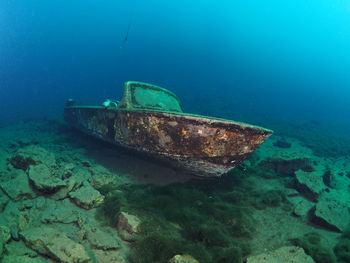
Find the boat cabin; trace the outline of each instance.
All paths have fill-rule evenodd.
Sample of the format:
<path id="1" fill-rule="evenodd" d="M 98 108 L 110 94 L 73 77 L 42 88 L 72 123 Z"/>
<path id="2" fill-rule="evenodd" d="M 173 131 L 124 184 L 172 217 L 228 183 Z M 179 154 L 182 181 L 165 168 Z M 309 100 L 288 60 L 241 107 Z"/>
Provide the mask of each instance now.
<path id="1" fill-rule="evenodd" d="M 134 110 L 145 110 L 149 111 L 170 112 L 184 112 L 179 100 L 175 94 L 165 89 L 151 84 L 133 81 L 129 81 L 124 83 L 124 95 L 122 99 L 118 104 L 117 109 Z"/>

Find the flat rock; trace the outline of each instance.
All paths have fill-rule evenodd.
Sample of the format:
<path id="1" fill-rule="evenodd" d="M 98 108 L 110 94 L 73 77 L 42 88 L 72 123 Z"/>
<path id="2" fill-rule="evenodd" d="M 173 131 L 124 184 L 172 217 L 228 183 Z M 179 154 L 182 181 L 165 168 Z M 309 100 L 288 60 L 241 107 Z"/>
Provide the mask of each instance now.
<path id="1" fill-rule="evenodd" d="M 0 212 L 2 212 L 9 201 L 9 198 L 4 194 L 0 191 Z"/>
<path id="2" fill-rule="evenodd" d="M 259 166 L 263 166 L 264 167 L 273 169 L 275 172 L 283 176 L 293 176 L 296 170 L 301 170 L 306 172 L 310 172 L 314 169 L 311 165 L 311 159 L 307 158 L 297 158 L 293 159 L 285 158 L 270 158 L 270 157 L 266 159 L 259 163 Z"/>
<path id="3" fill-rule="evenodd" d="M 45 263 L 45 262 L 47 263 L 48 261 L 40 257 L 32 257 L 25 255 L 20 256 L 14 255 L 6 255 L 2 258 L 1 262 L 4 263 Z"/>
<path id="4" fill-rule="evenodd" d="M 191 256 L 189 255 L 176 255 L 168 261 L 170 262 L 168 263 L 198 263 L 200 262 Z"/>
<path id="5" fill-rule="evenodd" d="M 134 215 L 129 214 L 125 212 L 121 212 L 119 216 L 119 219 L 117 227 L 119 235 L 123 240 L 128 241 L 135 241 L 137 237 L 137 236 L 140 232 L 140 228 L 141 220 L 137 217 Z"/>
<path id="6" fill-rule="evenodd" d="M 98 165 L 98 166 L 95 167 L 95 165 L 92 170 L 91 168 L 91 172 L 93 175 L 89 180 L 90 184 L 95 188 L 100 188 L 105 185 L 112 185 L 116 183 L 116 176 L 111 173 L 105 168 L 102 166 Z"/>
<path id="7" fill-rule="evenodd" d="M 46 226 L 40 226 L 42 227 L 33 228 L 20 232 L 20 236 L 25 242 L 26 246 L 36 251 L 41 254 L 59 261 L 59 262 L 70 263 L 77 263 L 75 262 L 83 263 L 92 262 L 85 249 L 82 245 L 68 238 L 66 234 L 56 229 Z"/>
<path id="8" fill-rule="evenodd" d="M 3 252 L 3 248 L 5 244 L 9 241 L 11 237 L 10 230 L 7 226 L 0 225 L 0 257 L 2 256 Z"/>
<path id="9" fill-rule="evenodd" d="M 34 251 L 26 247 L 22 240 L 17 242 L 11 241 L 13 242 L 10 242 L 5 245 L 5 249 L 8 255 L 17 256 L 28 256 L 32 258 L 37 256 L 38 254 Z"/>
<path id="10" fill-rule="evenodd" d="M 8 154 L 5 150 L 0 147 L 0 171 L 3 171 L 7 169 L 7 162 Z"/>
<path id="11" fill-rule="evenodd" d="M 51 196 L 52 199 L 59 200 L 69 197 L 69 193 L 74 190 L 78 189 L 80 187 L 89 179 L 89 175 L 81 169 L 79 169 L 78 172 L 74 172 L 71 176 L 64 180 L 64 181 L 66 185 L 58 190 L 55 194 Z"/>
<path id="12" fill-rule="evenodd" d="M 56 160 L 54 155 L 43 148 L 35 145 L 31 145 L 20 149 L 9 159 L 14 168 L 25 170 L 31 165 L 41 164 L 45 164 L 50 167 L 56 165 Z"/>
<path id="13" fill-rule="evenodd" d="M 28 178 L 24 171 L 17 170 L 13 176 L 15 178 L 13 178 L 8 181 L 0 183 L 1 188 L 12 200 L 17 201 L 23 198 L 35 198 L 37 195 L 34 193 L 29 184 Z"/>
<path id="14" fill-rule="evenodd" d="M 104 200 L 104 196 L 100 194 L 100 192 L 93 188 L 90 184 L 86 183 L 75 191 L 69 193 L 69 195 L 76 204 L 81 207 L 87 209 L 89 209 L 97 207 L 102 204 Z"/>
<path id="15" fill-rule="evenodd" d="M 345 231 L 350 221 L 350 210 L 349 203 L 350 201 L 349 194 L 338 191 L 332 191 L 330 192 L 325 192 L 320 196 L 319 201 L 316 206 L 314 213 L 316 221 L 315 223 L 319 224 L 331 230 L 339 231 L 341 232 Z"/>
<path id="16" fill-rule="evenodd" d="M 10 232 L 12 239 L 17 240 L 18 240 L 18 232 L 20 228 L 25 226 L 26 222 L 24 217 L 20 210 L 18 209 L 20 205 L 20 203 L 19 202 L 15 202 L 9 201 L 9 202 L 2 213 L 1 212 L 0 220 L 2 225 L 6 225 L 10 230 Z"/>
<path id="17" fill-rule="evenodd" d="M 320 195 L 326 188 L 325 184 L 324 186 L 322 175 L 321 175 L 317 172 L 306 172 L 302 170 L 298 170 L 295 172 L 295 176 L 297 184 L 297 190 L 303 195 L 314 201 L 318 201 L 317 200 Z"/>
<path id="18" fill-rule="evenodd" d="M 305 216 L 306 216 L 311 209 L 315 204 L 307 200 L 302 200 L 294 207 L 293 214 L 300 217 Z"/>
<path id="19" fill-rule="evenodd" d="M 5 243 L 11 238 L 10 231 L 10 230 L 7 226 L 1 225 L 0 226 L 0 242 Z"/>
<path id="20" fill-rule="evenodd" d="M 31 165 L 28 172 L 28 175 L 35 188 L 44 193 L 52 193 L 56 192 L 59 188 L 66 186 L 66 183 L 52 173 L 48 166 L 47 166 L 43 164 L 38 164 L 40 165 Z"/>
<path id="21" fill-rule="evenodd" d="M 112 233 L 109 233 L 95 227 L 92 227 L 86 231 L 86 237 L 91 245 L 93 247 L 99 249 L 106 250 L 117 249 L 121 247 L 119 240 L 114 237 Z"/>
<path id="22" fill-rule="evenodd" d="M 41 218 L 41 222 L 44 223 L 51 223 L 49 224 L 56 223 L 62 223 L 64 224 L 75 223 L 78 221 L 80 213 L 79 212 L 79 208 L 78 208 L 67 199 L 60 201 L 56 201 L 48 199 L 47 198 L 45 208 L 43 211 Z"/>
<path id="23" fill-rule="evenodd" d="M 89 181 L 91 177 L 92 176 L 90 170 L 86 168 L 78 168 L 73 170 L 72 175 L 69 179 L 74 180 L 76 183 L 78 187 L 82 185 L 84 184 L 82 183 Z"/>
<path id="24" fill-rule="evenodd" d="M 315 263 L 314 261 L 309 255 L 305 254 L 304 250 L 302 248 L 294 246 L 285 246 L 273 251 L 265 253 L 255 256 L 251 256 L 247 258 L 247 263 L 283 263 Z"/>
<path id="25" fill-rule="evenodd" d="M 95 256 L 97 260 L 97 262 L 102 263 L 125 263 L 130 262 L 126 260 L 124 256 L 123 257 L 119 251 L 112 250 L 108 251 L 100 250 L 93 250 Z"/>
<path id="26" fill-rule="evenodd" d="M 68 178 L 73 175 L 73 171 L 75 167 L 76 166 L 72 163 L 67 163 L 62 167 L 63 169 L 63 178 Z"/>
<path id="27" fill-rule="evenodd" d="M 76 186 L 75 182 L 70 180 L 71 179 L 67 179 L 63 181 L 65 182 L 65 186 L 62 187 L 57 190 L 57 192 L 56 192 L 50 196 L 51 199 L 56 200 L 62 200 L 69 197 L 69 194 Z"/>

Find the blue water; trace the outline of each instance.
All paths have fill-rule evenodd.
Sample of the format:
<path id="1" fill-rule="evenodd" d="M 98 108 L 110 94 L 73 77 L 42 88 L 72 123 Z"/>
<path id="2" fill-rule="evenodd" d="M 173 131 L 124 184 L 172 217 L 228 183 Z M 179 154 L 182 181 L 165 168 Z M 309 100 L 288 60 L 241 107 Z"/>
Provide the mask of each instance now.
<path id="1" fill-rule="evenodd" d="M 133 262 L 168 262 L 177 246 L 176 253 L 188 253 L 203 262 L 241 262 L 244 257 L 293 243 L 305 248 L 319 262 L 336 262 L 326 259 L 335 253 L 339 262 L 349 262 L 349 232 L 343 225 L 350 220 L 348 210 L 349 204 L 350 144 L 350 0 L 219 0 L 213 1 L 159 0 L 0 0 L 0 225 L 5 239 L 7 226 L 13 238 L 0 243 L 0 261 L 14 253 L 18 239 L 26 239 L 22 233 L 28 228 L 49 226 L 60 230 L 67 229 L 67 236 L 89 248 L 89 256 L 98 257 L 95 234 L 90 237 L 88 231 L 94 229 L 91 214 L 77 224 L 66 224 L 67 217 L 55 220 L 56 214 L 73 196 L 70 191 L 75 191 L 82 179 L 86 190 L 90 183 L 107 198 L 102 207 L 103 216 L 115 226 L 120 211 L 135 213 L 147 227 L 130 247 Z M 184 180 L 182 174 L 148 161 L 139 161 L 132 156 L 75 132 L 60 122 L 40 120 L 62 119 L 66 99 L 71 98 L 82 104 L 100 105 L 107 99 L 121 99 L 124 82 L 129 80 L 148 82 L 169 89 L 178 95 L 186 112 L 220 117 L 259 125 L 274 130 L 275 134 L 248 160 L 228 175 L 216 180 L 197 180 L 165 186 L 144 185 L 139 182 L 169 183 Z M 69 185 L 50 197 L 51 189 L 37 189 L 37 182 L 30 176 L 41 170 L 43 182 L 62 178 Z M 55 201 L 55 211 L 51 214 L 41 199 L 25 200 L 33 194 Z M 297 181 L 296 172 L 309 179 L 311 186 Z M 25 242 L 29 249 L 37 250 L 36 241 Z M 122 250 L 107 249 L 102 253 L 111 256 Z M 45 166 L 49 171 L 31 168 L 33 163 Z M 111 228 L 109 238 L 116 238 L 118 233 Z M 324 218 L 313 214 L 325 208 Z M 56 157 L 57 165 L 52 166 L 51 155 Z M 28 173 L 30 185 L 24 178 L 24 170 Z M 25 187 L 12 188 L 22 181 Z M 333 222 L 335 213 L 340 222 Z M 57 256 L 50 250 L 48 257 Z M 208 144 L 215 152 L 220 150 Z M 16 200 L 7 201 L 7 195 Z"/>
<path id="2" fill-rule="evenodd" d="M 169 89 L 178 94 L 186 111 L 222 116 L 243 121 L 255 120 L 263 123 L 269 118 L 282 122 L 288 120 L 309 120 L 326 123 L 330 121 L 341 127 L 349 123 L 350 109 L 349 105 L 350 95 L 350 1 L 319 0 L 267 1 L 246 0 L 242 1 L 191 1 L 133 0 L 127 1 L 57 0 L 8 1 L 2 0 L 0 4 L 0 122 L 41 117 L 60 117 L 65 99 L 72 97 L 84 103 L 99 104 L 106 98 L 121 98 L 123 81 L 136 80 L 153 83 Z"/>

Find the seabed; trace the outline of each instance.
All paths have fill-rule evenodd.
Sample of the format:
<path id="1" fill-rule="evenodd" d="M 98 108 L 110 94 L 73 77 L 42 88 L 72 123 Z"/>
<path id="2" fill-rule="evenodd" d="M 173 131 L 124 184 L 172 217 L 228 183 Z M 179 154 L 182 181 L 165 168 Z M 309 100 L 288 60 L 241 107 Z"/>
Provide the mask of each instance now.
<path id="1" fill-rule="evenodd" d="M 229 174 L 218 179 L 205 180 L 191 177 L 182 172 L 139 157 L 75 131 L 64 123 L 53 120 L 34 120 L 0 128 L 0 262 L 189 262 L 249 262 L 350 262 L 350 157 L 342 155 L 329 157 L 319 155 L 302 141 L 291 137 L 273 135 L 249 159 Z"/>

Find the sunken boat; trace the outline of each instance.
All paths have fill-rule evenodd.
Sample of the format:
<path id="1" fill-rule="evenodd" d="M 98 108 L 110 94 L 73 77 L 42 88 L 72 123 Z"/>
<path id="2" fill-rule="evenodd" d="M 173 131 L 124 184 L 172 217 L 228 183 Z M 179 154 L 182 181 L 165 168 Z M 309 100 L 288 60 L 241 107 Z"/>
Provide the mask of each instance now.
<path id="1" fill-rule="evenodd" d="M 226 173 L 241 163 L 272 134 L 271 130 L 256 126 L 234 121 L 217 118 L 185 113 L 176 95 L 170 91 L 154 85 L 140 82 L 129 81 L 124 84 L 124 94 L 121 101 L 114 101 L 108 100 L 101 106 L 90 106 L 76 105 L 72 99 L 68 100 L 64 111 L 65 121 L 83 132 L 118 146 L 143 154 L 152 158 L 164 161 L 174 167 L 188 172 L 193 175 L 207 177 L 217 177 Z"/>

